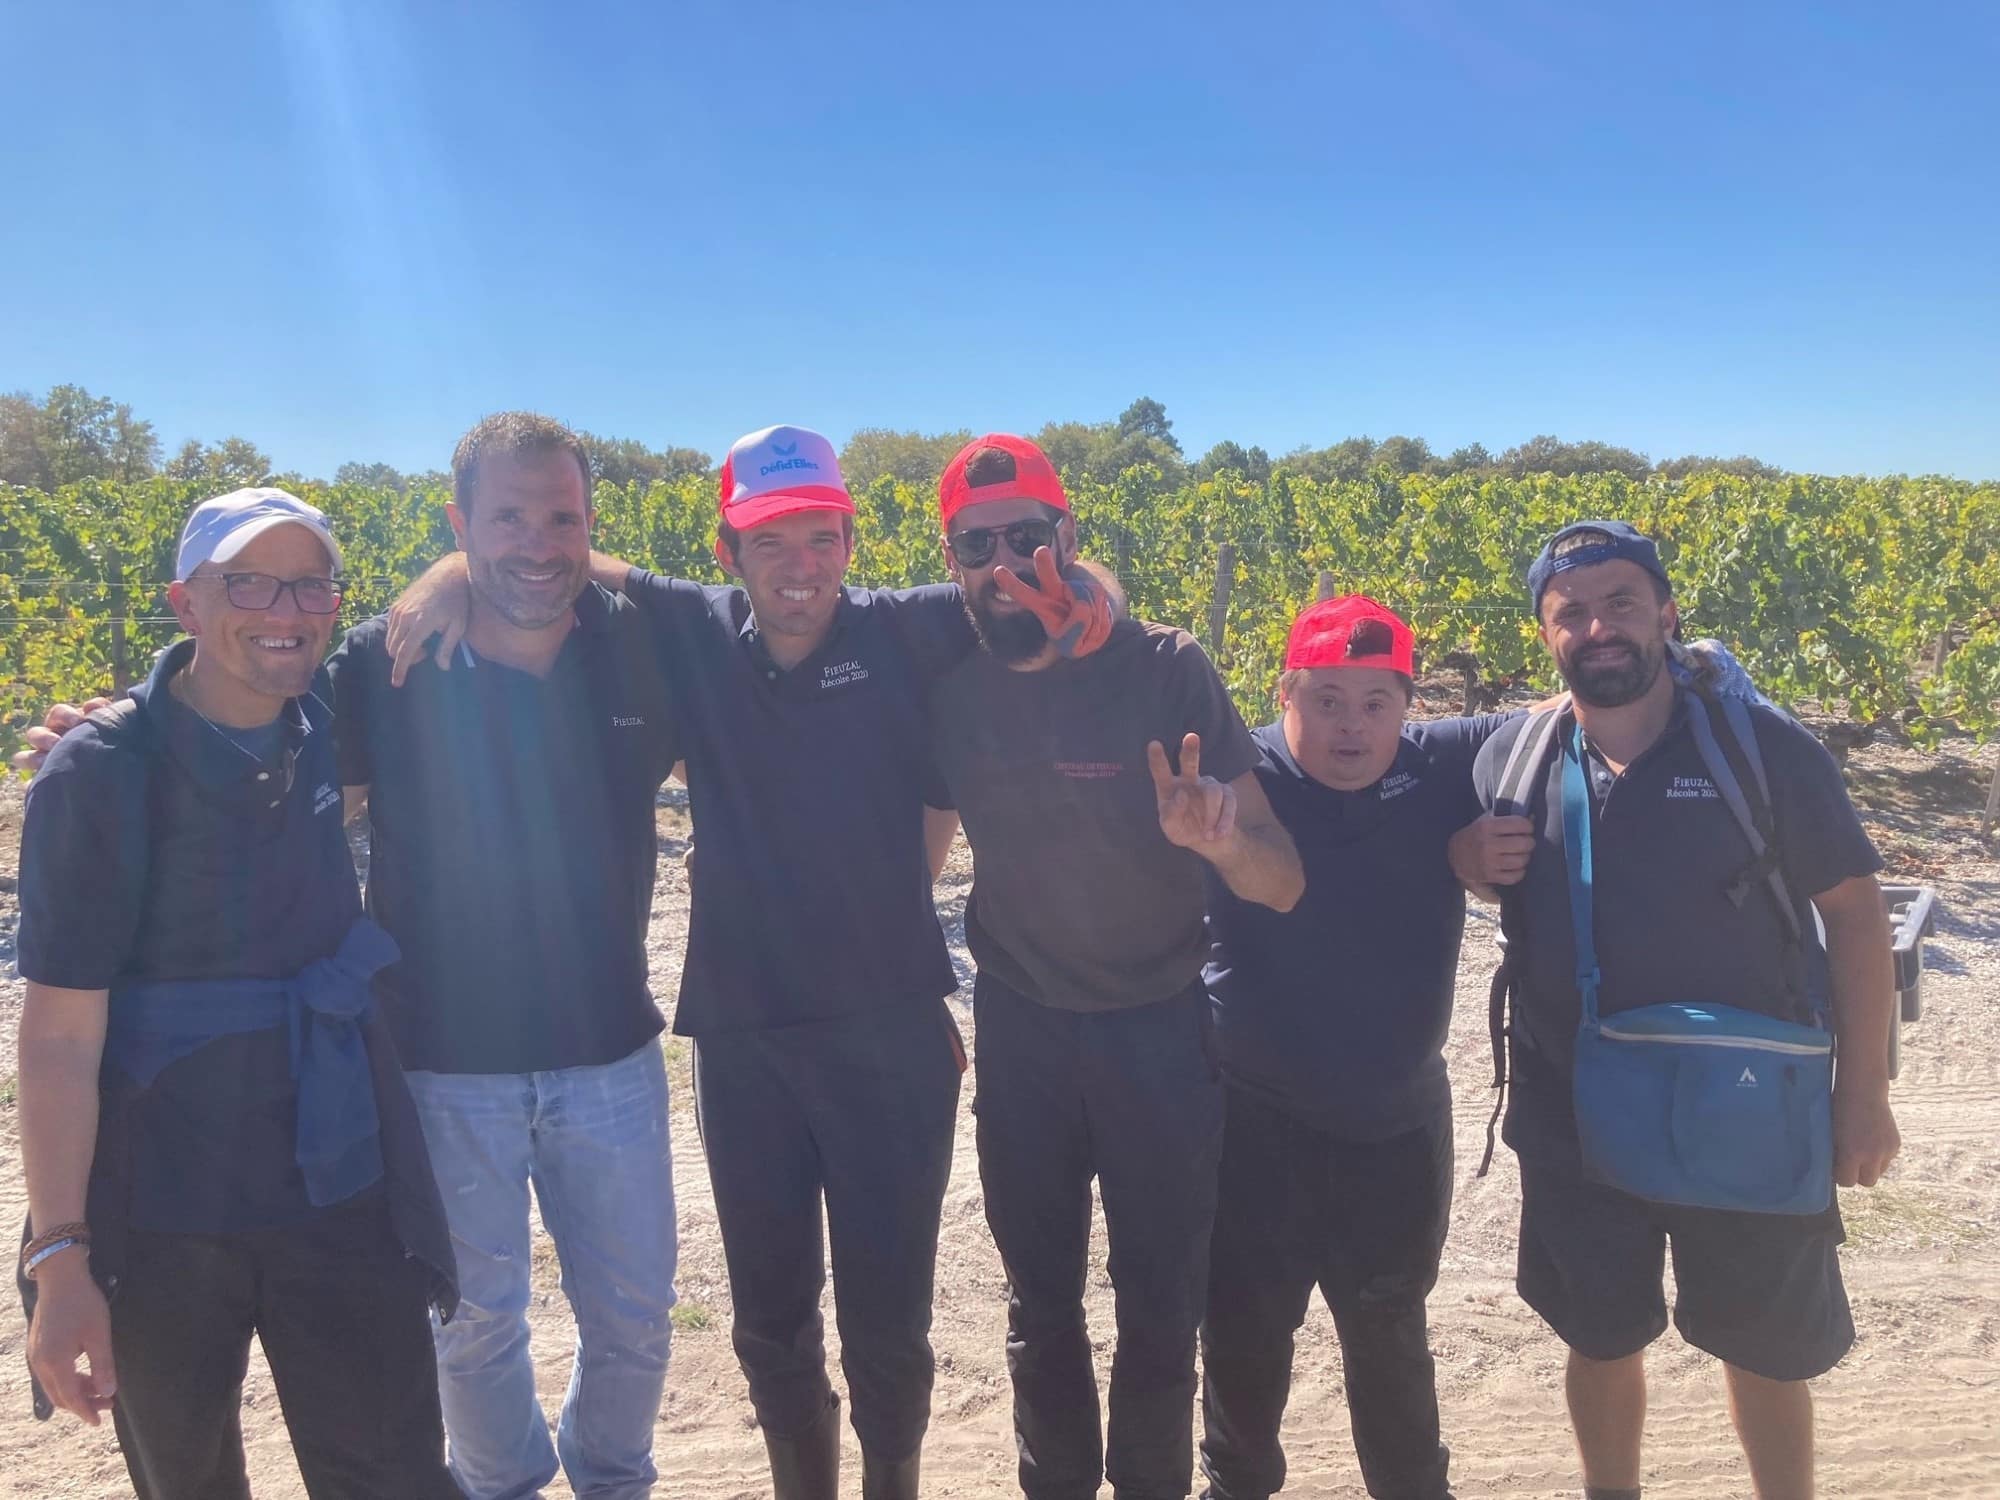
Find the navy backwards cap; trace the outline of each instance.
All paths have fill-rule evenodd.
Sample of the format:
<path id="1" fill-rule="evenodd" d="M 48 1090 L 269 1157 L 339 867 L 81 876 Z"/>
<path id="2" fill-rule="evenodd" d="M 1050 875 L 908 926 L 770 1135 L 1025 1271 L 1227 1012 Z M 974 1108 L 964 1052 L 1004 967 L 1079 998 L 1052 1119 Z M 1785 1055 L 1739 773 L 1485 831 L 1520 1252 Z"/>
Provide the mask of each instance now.
<path id="1" fill-rule="evenodd" d="M 1539 617 L 1541 600 L 1552 579 L 1562 572 L 1615 560 L 1631 561 L 1652 575 L 1671 593 L 1672 586 L 1653 541 L 1624 521 L 1588 520 L 1563 527 L 1548 540 L 1529 569 L 1528 582 L 1535 613 Z"/>

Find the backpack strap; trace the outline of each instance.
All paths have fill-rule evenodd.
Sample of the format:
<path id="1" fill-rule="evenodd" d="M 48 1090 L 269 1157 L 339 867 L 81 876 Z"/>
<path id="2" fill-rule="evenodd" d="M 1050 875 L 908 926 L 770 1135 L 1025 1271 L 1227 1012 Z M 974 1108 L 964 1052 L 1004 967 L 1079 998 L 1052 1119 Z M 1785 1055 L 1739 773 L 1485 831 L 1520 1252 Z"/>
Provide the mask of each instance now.
<path id="1" fill-rule="evenodd" d="M 1762 882 L 1773 898 L 1788 939 L 1794 945 L 1802 944 L 1803 936 L 1795 906 L 1770 835 L 1774 830 L 1767 776 L 1750 717 L 1741 703 L 1726 704 L 1698 697 L 1688 716 L 1690 727 L 1706 769 L 1750 848 L 1752 857 L 1731 883 L 1728 894 L 1739 907 L 1754 883 Z M 1725 733 L 1719 737 L 1715 729 L 1718 719 Z"/>
<path id="2" fill-rule="evenodd" d="M 1562 709 L 1542 709 L 1529 716 L 1515 739 L 1496 787 L 1491 811 L 1498 816 L 1528 816 L 1533 802 L 1538 776 L 1548 757 Z"/>
<path id="3" fill-rule="evenodd" d="M 1551 708 L 1530 715 L 1515 738 L 1495 789 L 1490 812 L 1500 816 L 1530 816 L 1538 781 L 1552 746 L 1562 710 Z M 1503 936 L 1500 943 L 1501 956 L 1490 981 L 1488 1015 L 1496 1100 L 1487 1124 L 1484 1154 L 1474 1177 L 1485 1177 L 1495 1153 L 1498 1126 L 1505 1107 L 1508 1084 L 1508 1040 L 1510 1036 L 1513 975 Z"/>

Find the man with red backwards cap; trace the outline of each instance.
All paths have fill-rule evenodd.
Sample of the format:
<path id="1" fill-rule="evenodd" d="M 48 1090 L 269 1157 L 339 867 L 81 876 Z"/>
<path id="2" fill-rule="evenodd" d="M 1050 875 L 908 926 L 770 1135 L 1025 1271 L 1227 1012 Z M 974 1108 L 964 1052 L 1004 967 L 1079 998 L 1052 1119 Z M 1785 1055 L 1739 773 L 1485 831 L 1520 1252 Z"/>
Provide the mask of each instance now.
<path id="1" fill-rule="evenodd" d="M 739 584 L 718 587 L 656 576 L 595 554 L 592 574 L 649 611 L 675 709 L 699 851 L 690 862 L 691 918 L 674 1030 L 695 1037 L 697 1107 L 730 1278 L 734 1341 L 768 1450 L 777 1500 L 835 1500 L 839 1462 L 839 1405 L 826 1376 L 820 1306 L 830 1241 L 842 1351 L 867 1500 L 914 1500 L 934 1374 L 929 1334 L 936 1242 L 950 1163 L 963 1050 L 944 998 L 957 986 L 930 887 L 955 824 L 930 754 L 921 696 L 935 674 L 975 646 L 955 587 L 876 591 L 844 587 L 856 514 L 830 441 L 802 427 L 776 426 L 740 438 L 722 465 L 716 557 Z M 1052 576 L 1031 599 L 1078 650 L 1090 650 L 1110 627 L 1103 593 L 1080 596 Z M 463 602 L 421 583 L 398 609 L 406 616 L 393 646 L 414 657 L 432 629 L 445 629 L 436 654 L 448 660 Z"/>
<path id="2" fill-rule="evenodd" d="M 1356 1451 L 1369 1494 L 1387 1500 L 1441 1500 L 1449 1494 L 1425 1312 L 1448 1224 L 1453 1156 L 1450 1091 L 1443 1056 L 1465 914 L 1464 894 L 1448 853 L 1457 832 L 1480 816 L 1471 773 L 1478 749 L 1509 717 L 1501 714 L 1406 725 L 1413 688 L 1413 634 L 1399 617 L 1372 599 L 1351 595 L 1314 604 L 1295 619 L 1279 686 L 1280 719 L 1252 733 L 1260 755 L 1255 778 L 1297 845 L 1306 873 L 1305 898 L 1284 914 L 1238 898 L 1221 880 L 1209 880 L 1211 957 L 1206 971 L 1225 1081 L 1226 1118 L 1203 1344 L 1204 1465 L 1210 1500 L 1265 1500 L 1285 1482 L 1279 1427 L 1289 1389 L 1293 1340 L 1316 1284 L 1334 1313 Z"/>
<path id="3" fill-rule="evenodd" d="M 933 695 L 932 724 L 940 762 L 975 855 L 975 879 L 965 923 L 978 974 L 975 992 L 978 1145 L 987 1216 L 1010 1281 L 1008 1350 L 1022 1491 L 1036 1500 L 1086 1500 L 1107 1473 L 1121 1500 L 1185 1497 L 1190 1489 L 1195 1339 L 1203 1304 L 1221 1125 L 1221 1091 L 1207 1050 L 1208 1002 L 1202 985 L 1204 868 L 1241 899 L 1288 910 L 1304 887 L 1298 858 L 1252 773 L 1256 751 L 1206 655 L 1184 631 L 1120 620 L 1101 649 L 1081 660 L 1063 658 L 1041 617 L 1012 594 L 1011 573 L 1032 563 L 1046 586 L 1075 552 L 1073 523 L 1061 481 L 1041 449 L 1019 437 L 992 435 L 971 442 L 947 467 L 939 487 L 945 550 L 984 648 L 948 673 Z M 1104 1204 L 1118 1314 L 1106 1444 L 1082 1305 L 1094 1176 Z"/>

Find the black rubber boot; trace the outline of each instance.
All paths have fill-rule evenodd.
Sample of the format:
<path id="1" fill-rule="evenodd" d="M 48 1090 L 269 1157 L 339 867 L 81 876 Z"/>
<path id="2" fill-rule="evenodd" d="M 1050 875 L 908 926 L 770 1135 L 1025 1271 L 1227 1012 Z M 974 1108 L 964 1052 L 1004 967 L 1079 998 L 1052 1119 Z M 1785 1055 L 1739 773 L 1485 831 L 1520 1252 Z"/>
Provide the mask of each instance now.
<path id="1" fill-rule="evenodd" d="M 774 1500 L 838 1500 L 840 1448 L 839 1398 L 835 1394 L 817 1420 L 802 1433 L 784 1439 L 765 1432 L 765 1442 L 772 1472 Z"/>
<path id="2" fill-rule="evenodd" d="M 872 1454 L 864 1447 L 862 1454 L 862 1500 L 918 1500 L 921 1449 L 898 1462 L 885 1461 Z"/>

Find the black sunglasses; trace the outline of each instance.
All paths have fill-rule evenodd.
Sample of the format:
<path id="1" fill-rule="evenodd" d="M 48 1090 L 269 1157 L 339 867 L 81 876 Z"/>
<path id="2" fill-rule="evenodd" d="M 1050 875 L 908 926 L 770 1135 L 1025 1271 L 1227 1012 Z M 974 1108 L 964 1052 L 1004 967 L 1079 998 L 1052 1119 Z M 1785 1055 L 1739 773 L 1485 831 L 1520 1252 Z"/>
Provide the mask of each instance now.
<path id="1" fill-rule="evenodd" d="M 1003 536 L 1012 554 L 1024 560 L 1031 560 L 1041 547 L 1054 547 L 1057 529 L 1056 523 L 1046 520 L 1028 519 L 1001 526 L 962 529 L 949 537 L 954 553 L 961 564 L 975 568 L 985 566 L 994 556 L 999 541 Z"/>

